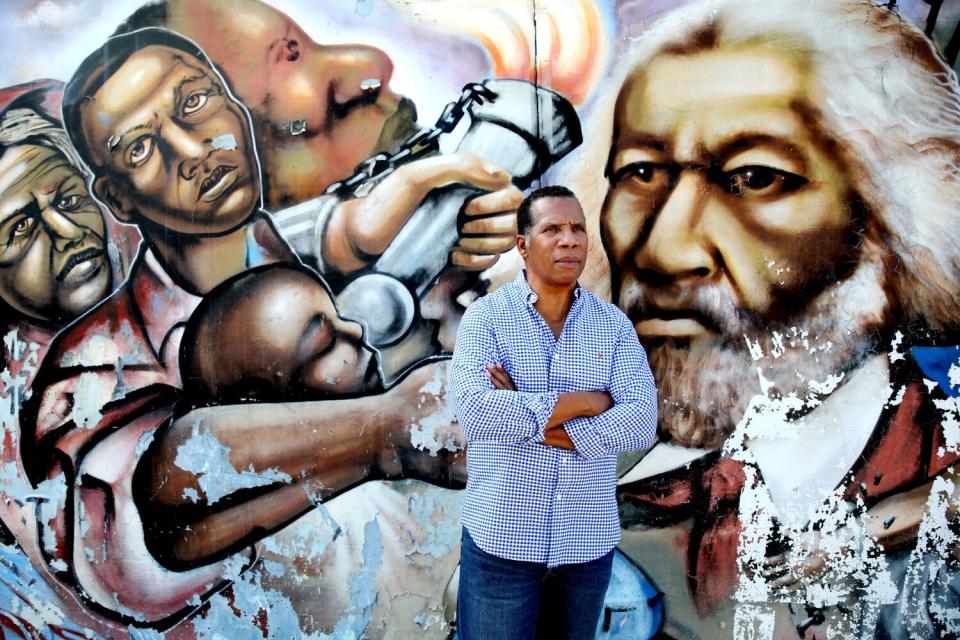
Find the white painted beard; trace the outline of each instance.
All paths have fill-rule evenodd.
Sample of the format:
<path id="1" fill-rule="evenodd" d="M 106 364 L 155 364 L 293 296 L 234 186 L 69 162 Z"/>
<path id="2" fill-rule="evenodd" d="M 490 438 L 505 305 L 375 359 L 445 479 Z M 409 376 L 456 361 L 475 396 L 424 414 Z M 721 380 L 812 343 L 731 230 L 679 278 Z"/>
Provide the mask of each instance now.
<path id="1" fill-rule="evenodd" d="M 804 407 L 813 408 L 823 399 L 818 389 L 829 377 L 856 369 L 868 354 L 875 351 L 889 316 L 889 301 L 884 286 L 884 270 L 879 247 L 864 245 L 860 263 L 850 277 L 829 285 L 788 321 L 773 321 L 760 317 L 750 317 L 728 296 L 710 284 L 689 292 L 688 302 L 719 328 L 722 337 L 689 342 L 669 340 L 649 347 L 648 358 L 658 386 L 661 436 L 683 446 L 711 448 L 720 446 L 742 417 L 752 396 L 761 392 L 760 377 L 761 373 L 772 397 L 796 396 Z M 642 300 L 643 286 L 631 292 Z"/>

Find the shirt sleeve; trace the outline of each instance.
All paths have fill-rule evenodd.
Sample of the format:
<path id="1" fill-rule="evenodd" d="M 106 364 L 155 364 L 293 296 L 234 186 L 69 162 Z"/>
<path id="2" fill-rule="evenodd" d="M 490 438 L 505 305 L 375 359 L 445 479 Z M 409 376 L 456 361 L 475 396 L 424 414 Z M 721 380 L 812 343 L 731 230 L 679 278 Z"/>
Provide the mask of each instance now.
<path id="1" fill-rule="evenodd" d="M 556 392 L 531 393 L 495 389 L 486 372 L 485 365 L 498 362 L 494 332 L 481 304 L 473 304 L 465 313 L 458 330 L 450 376 L 450 385 L 459 422 L 469 442 L 487 441 L 520 444 L 541 442 L 548 422 L 554 410 L 558 397 Z"/>
<path id="2" fill-rule="evenodd" d="M 585 458 L 594 458 L 626 451 L 643 450 L 652 446 L 656 432 L 657 418 L 657 392 L 644 349 L 640 344 L 633 327 L 625 315 L 620 314 L 620 319 L 617 342 L 612 362 L 609 391 L 615 406 L 598 416 L 576 418 L 565 423 L 565 428 L 579 455 Z"/>

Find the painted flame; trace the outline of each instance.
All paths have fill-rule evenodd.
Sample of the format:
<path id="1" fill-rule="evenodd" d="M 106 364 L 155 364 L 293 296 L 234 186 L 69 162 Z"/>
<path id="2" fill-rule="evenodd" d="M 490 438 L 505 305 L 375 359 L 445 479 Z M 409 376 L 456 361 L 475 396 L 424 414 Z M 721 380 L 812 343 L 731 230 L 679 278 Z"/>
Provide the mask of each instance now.
<path id="1" fill-rule="evenodd" d="M 602 72 L 607 58 L 608 44 L 602 15 L 592 0 L 535 0 L 531 3 L 512 0 L 446 0 L 441 3 L 427 0 L 389 0 L 397 9 L 435 28 L 471 36 L 484 46 L 490 56 L 495 77 L 525 79 L 538 82 L 564 95 L 575 104 L 580 104 L 586 99 Z"/>

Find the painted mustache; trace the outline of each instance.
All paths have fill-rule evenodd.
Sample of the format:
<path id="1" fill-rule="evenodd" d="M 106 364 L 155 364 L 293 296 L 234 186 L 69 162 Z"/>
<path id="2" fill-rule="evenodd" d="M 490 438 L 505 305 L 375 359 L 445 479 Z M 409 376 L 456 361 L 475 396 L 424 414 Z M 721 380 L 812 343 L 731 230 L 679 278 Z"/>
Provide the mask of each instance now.
<path id="1" fill-rule="evenodd" d="M 754 325 L 754 321 L 736 301 L 721 291 L 709 286 L 689 287 L 667 291 L 653 290 L 642 284 L 633 283 L 621 296 L 621 305 L 633 322 L 654 319 L 672 320 L 689 318 L 695 320 L 714 333 L 728 340 L 740 340 L 744 332 Z"/>
<path id="2" fill-rule="evenodd" d="M 81 263 L 94 258 L 102 256 L 104 253 L 102 249 L 96 248 L 88 248 L 70 256 L 56 277 L 57 281 L 63 281 L 75 267 Z"/>

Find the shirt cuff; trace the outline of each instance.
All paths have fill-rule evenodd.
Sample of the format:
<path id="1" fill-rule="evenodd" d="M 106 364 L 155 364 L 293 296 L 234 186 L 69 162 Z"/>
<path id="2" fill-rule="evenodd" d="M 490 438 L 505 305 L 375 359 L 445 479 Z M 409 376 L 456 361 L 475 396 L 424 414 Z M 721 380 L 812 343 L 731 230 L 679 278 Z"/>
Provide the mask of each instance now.
<path id="1" fill-rule="evenodd" d="M 541 442 L 544 440 L 546 427 L 553 413 L 559 397 L 559 392 L 546 392 L 540 393 L 523 394 L 525 407 L 534 414 L 535 418 L 536 431 L 532 438 L 533 442 Z"/>
<path id="2" fill-rule="evenodd" d="M 579 417 L 565 422 L 565 429 L 580 456 L 589 459 L 598 458 L 608 453 L 606 446 L 594 426 L 594 421 L 598 418 Z"/>

